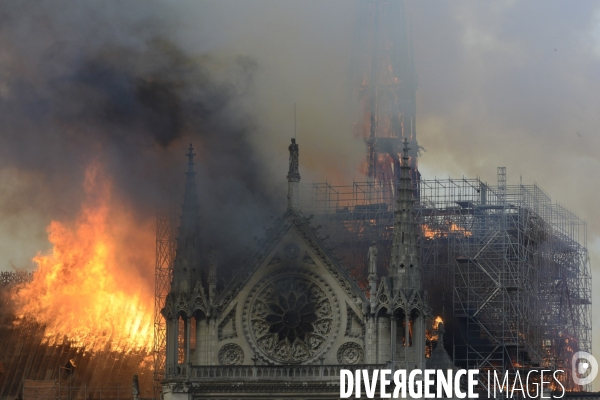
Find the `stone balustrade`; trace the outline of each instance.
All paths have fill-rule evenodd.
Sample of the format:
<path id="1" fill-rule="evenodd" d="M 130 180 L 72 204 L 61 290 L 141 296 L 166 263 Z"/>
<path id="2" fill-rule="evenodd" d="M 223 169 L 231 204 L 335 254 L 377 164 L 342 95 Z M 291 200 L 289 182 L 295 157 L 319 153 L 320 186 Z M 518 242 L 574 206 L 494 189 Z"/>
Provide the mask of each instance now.
<path id="1" fill-rule="evenodd" d="M 294 379 L 298 379 L 304 381 L 322 381 L 339 382 L 340 372 L 341 369 L 348 369 L 352 370 L 361 369 L 371 370 L 385 368 L 385 364 L 379 365 L 380 364 L 354 365 L 290 365 L 266 366 L 179 366 L 180 376 L 184 376 L 193 381 L 209 381 L 213 383 L 221 379 L 228 382 L 255 381 L 263 381 L 267 380 L 276 381 Z"/>

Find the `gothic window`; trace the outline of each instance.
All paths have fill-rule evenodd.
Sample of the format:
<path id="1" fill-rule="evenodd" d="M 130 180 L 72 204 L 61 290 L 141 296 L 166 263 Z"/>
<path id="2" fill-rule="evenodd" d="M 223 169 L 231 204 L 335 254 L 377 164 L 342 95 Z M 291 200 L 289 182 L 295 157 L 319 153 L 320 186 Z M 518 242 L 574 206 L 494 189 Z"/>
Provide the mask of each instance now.
<path id="1" fill-rule="evenodd" d="M 197 321 L 195 316 L 190 319 L 189 325 L 190 333 L 190 350 L 192 350 L 192 351 L 196 349 L 196 331 Z"/>
<path id="2" fill-rule="evenodd" d="M 186 360 L 185 359 L 185 347 L 186 329 L 186 325 L 185 320 L 182 316 L 178 316 L 178 331 L 177 352 L 178 364 L 184 364 Z"/>
<path id="3" fill-rule="evenodd" d="M 255 345 L 259 353 L 273 361 L 284 363 L 299 363 L 313 359 L 329 347 L 339 327 L 339 317 L 338 304 L 331 290 L 324 281 L 318 282 L 310 276 L 294 275 L 287 274 L 283 271 L 261 281 L 252 291 L 247 302 L 248 306 L 244 318 L 245 331 L 250 343 Z M 315 275 L 305 271 L 306 275 Z"/>

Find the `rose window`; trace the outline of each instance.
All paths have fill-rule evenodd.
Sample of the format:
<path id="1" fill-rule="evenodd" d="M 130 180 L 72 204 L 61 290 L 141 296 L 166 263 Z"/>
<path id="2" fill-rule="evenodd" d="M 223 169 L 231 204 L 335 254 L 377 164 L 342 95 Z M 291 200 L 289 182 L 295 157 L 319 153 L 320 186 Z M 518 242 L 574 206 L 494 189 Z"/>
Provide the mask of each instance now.
<path id="1" fill-rule="evenodd" d="M 335 300 L 330 298 L 322 287 L 313 281 L 301 276 L 282 276 L 271 281 L 259 283 L 251 295 L 249 314 L 249 326 L 252 339 L 264 355 L 277 362 L 301 362 L 311 359 L 326 348 L 332 336 L 334 311 L 332 304 Z"/>
<path id="2" fill-rule="evenodd" d="M 270 314 L 266 316 L 266 321 L 271 324 L 269 328 L 269 333 L 277 333 L 279 342 L 287 338 L 290 343 L 294 342 L 297 337 L 301 340 L 306 340 L 306 334 L 314 332 L 313 323 L 317 321 L 318 317 L 315 311 L 315 303 L 308 301 L 306 295 L 301 294 L 297 297 L 292 290 L 286 297 L 279 295 L 275 301 L 269 304 Z"/>

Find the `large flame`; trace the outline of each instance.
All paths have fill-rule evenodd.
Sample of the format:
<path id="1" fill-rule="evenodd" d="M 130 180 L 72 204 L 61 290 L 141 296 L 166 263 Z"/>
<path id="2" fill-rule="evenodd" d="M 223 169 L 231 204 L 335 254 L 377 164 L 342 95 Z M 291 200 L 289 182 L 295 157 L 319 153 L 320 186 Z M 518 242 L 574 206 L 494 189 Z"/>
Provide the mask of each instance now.
<path id="1" fill-rule="evenodd" d="M 33 259 L 38 267 L 31 282 L 19 288 L 13 295 L 21 317 L 26 316 L 46 325 L 46 335 L 49 340 L 61 340 L 65 336 L 77 346 L 84 346 L 89 350 L 111 349 L 117 351 L 150 350 L 152 346 L 153 308 L 152 278 L 153 236 L 152 225 L 142 224 L 135 220 L 131 208 L 114 200 L 111 182 L 103 173 L 100 165 L 93 163 L 86 171 L 84 187 L 86 196 L 75 222 L 52 221 L 47 230 L 53 249 L 49 254 L 39 254 Z"/>

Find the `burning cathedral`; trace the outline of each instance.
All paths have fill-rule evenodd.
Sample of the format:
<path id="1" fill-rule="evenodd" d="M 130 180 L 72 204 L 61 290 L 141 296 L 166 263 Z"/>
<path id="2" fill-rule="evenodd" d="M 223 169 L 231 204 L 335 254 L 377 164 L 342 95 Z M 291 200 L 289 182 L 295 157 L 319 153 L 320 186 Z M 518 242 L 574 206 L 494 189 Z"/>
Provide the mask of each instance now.
<path id="1" fill-rule="evenodd" d="M 166 362 L 162 391 L 165 399 L 242 398 L 279 398 L 299 395 L 303 398 L 339 398 L 340 369 L 422 369 L 426 368 L 454 368 L 442 345 L 433 357 L 426 359 L 426 331 L 431 329 L 434 322 L 422 281 L 422 271 L 418 249 L 418 238 L 408 152 L 408 140 L 404 144 L 388 274 L 377 274 L 378 248 L 373 242 L 367 253 L 368 287 L 362 288 L 343 266 L 299 208 L 298 184 L 300 180 L 298 145 L 293 138 L 289 147 L 288 196 L 287 208 L 238 273 L 219 293 L 216 289 L 218 267 L 213 256 L 204 264 L 200 251 L 199 217 L 194 176 L 193 148 L 190 144 L 185 194 L 170 288 L 162 313 L 166 321 Z"/>
<path id="2" fill-rule="evenodd" d="M 223 285 L 214 253 L 200 254 L 199 216 L 194 179 L 193 150 L 190 146 L 183 210 L 178 233 L 170 234 L 161 216 L 157 236 L 154 383 L 166 400 L 216 398 L 338 398 L 341 369 L 479 369 L 481 385 L 487 385 L 485 372 L 497 371 L 514 377 L 519 371 L 541 369 L 565 371 L 558 378 L 569 393 L 591 388 L 574 384 L 572 358 L 577 352 L 591 350 L 591 280 L 585 221 L 555 202 L 536 184 L 507 185 L 506 167 L 498 167 L 496 184 L 476 178 L 423 179 L 418 171 L 419 146 L 416 134 L 416 73 L 409 30 L 404 22 L 403 1 L 360 1 L 354 36 L 352 95 L 357 104 L 354 136 L 364 139 L 367 155 L 363 171 L 366 181 L 343 186 L 315 182 L 310 206 L 301 198 L 298 147 L 293 138 L 289 147 L 288 208 L 253 249 L 232 280 Z"/>
<path id="3" fill-rule="evenodd" d="M 591 389 L 574 383 L 572 357 L 580 351 L 591 351 L 591 280 L 586 221 L 554 202 L 537 184 L 507 184 L 506 168 L 498 166 L 495 184 L 475 178 L 423 179 L 418 171 L 419 146 L 416 134 L 416 74 L 410 30 L 405 21 L 402 0 L 358 0 L 351 64 L 352 96 L 357 105 L 353 136 L 364 140 L 367 156 L 361 172 L 367 181 L 344 186 L 315 182 L 310 208 L 301 200 L 299 149 L 293 138 L 289 148 L 287 210 L 278 218 L 227 283 L 221 272 L 231 266 L 218 264 L 216 249 L 208 250 L 199 237 L 200 222 L 194 170 L 194 149 L 190 146 L 183 207 L 178 223 L 159 213 L 156 235 L 154 328 L 134 330 L 136 340 L 128 341 L 103 333 L 90 342 L 78 337 L 77 329 L 54 330 L 29 315 L 16 318 L 10 293 L 34 280 L 34 274 L 0 272 L 0 400 L 52 398 L 61 400 L 122 399 L 134 373 L 134 398 L 150 398 L 149 387 L 154 387 L 154 399 L 176 400 L 214 398 L 338 398 L 341 370 L 457 368 L 516 375 L 520 371 L 538 369 L 563 370 L 560 380 L 569 393 Z M 104 319 L 120 318 L 121 326 L 138 328 L 138 316 L 111 306 L 115 313 Z M 86 280 L 95 281 L 85 262 Z M 39 281 L 45 281 L 43 273 L 36 272 Z"/>

